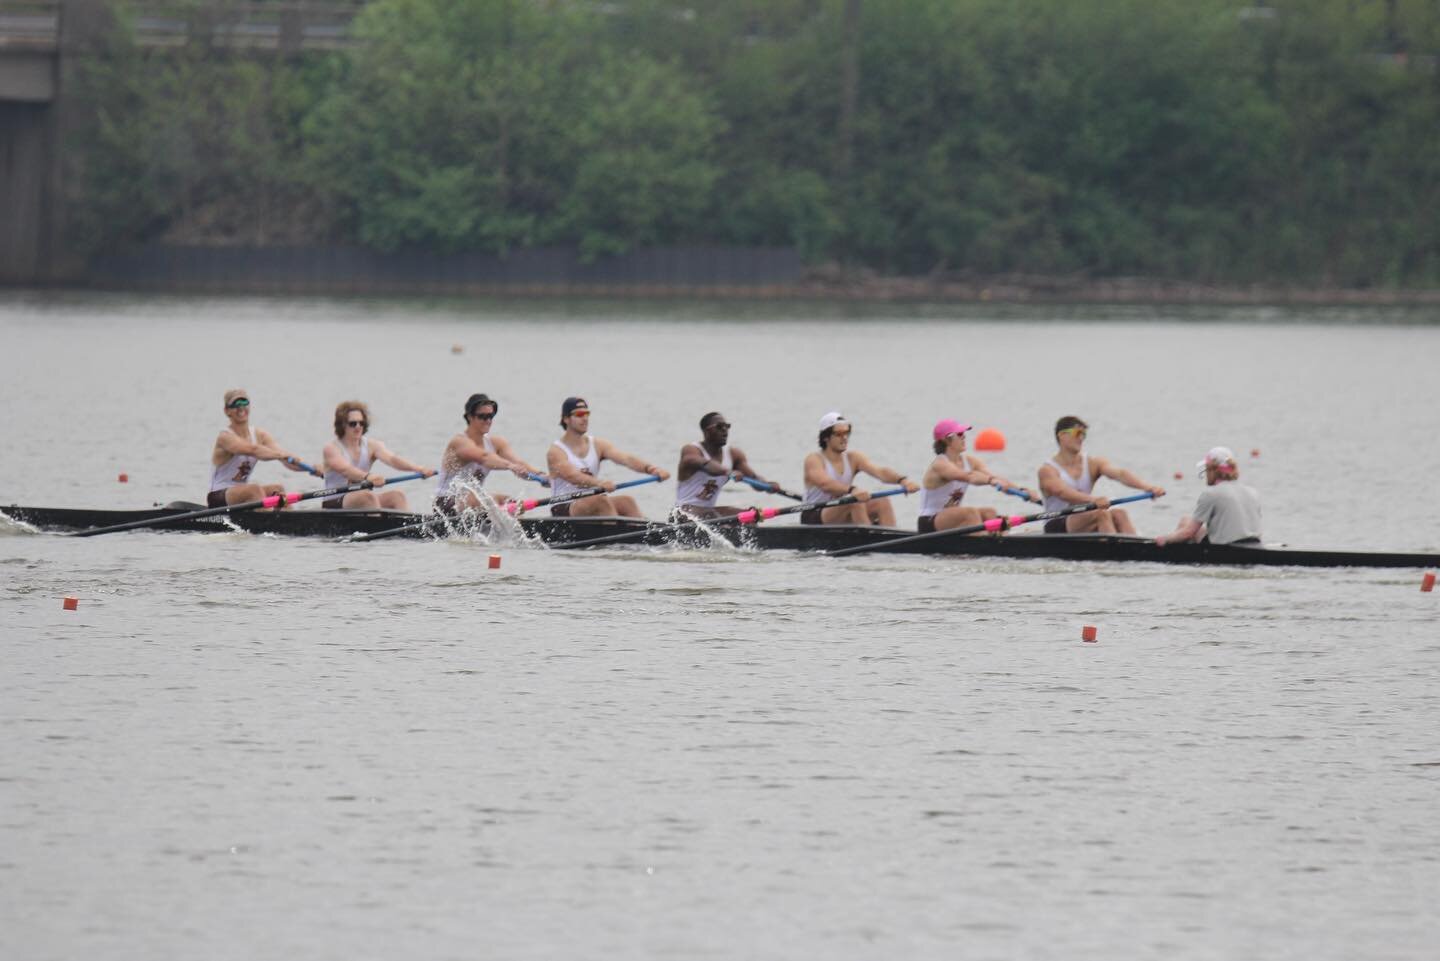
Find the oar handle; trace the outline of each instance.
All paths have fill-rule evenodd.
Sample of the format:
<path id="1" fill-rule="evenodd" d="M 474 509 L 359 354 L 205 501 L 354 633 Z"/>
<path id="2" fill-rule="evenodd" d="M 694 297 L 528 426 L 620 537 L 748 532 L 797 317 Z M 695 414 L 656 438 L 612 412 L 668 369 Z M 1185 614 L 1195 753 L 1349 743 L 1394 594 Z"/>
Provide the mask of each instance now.
<path id="1" fill-rule="evenodd" d="M 992 483 L 992 486 L 1000 492 L 1034 503 L 1041 503 L 1040 499 L 1032 497 L 1027 491 L 1018 488 L 1010 487 L 997 483 Z"/>
<path id="2" fill-rule="evenodd" d="M 541 474 L 531 472 L 527 472 L 526 478 L 547 488 L 551 487 L 550 479 L 546 476 Z"/>
<path id="3" fill-rule="evenodd" d="M 742 475 L 738 480 L 759 491 L 775 494 L 795 500 L 802 500 L 800 496 L 787 491 L 776 484 L 764 482 L 753 478 Z"/>
<path id="4" fill-rule="evenodd" d="M 308 464 L 294 457 L 286 457 L 285 462 L 300 468 L 303 471 L 317 477 L 324 477 L 323 472 Z"/>
<path id="5" fill-rule="evenodd" d="M 541 506 L 562 504 L 589 497 L 613 492 L 600 487 L 585 488 L 566 494 L 537 499 L 513 500 L 506 503 L 506 510 L 513 515 L 525 512 Z M 658 482 L 660 478 L 654 475 L 645 476 L 615 485 L 614 490 L 619 490 L 643 484 Z"/>

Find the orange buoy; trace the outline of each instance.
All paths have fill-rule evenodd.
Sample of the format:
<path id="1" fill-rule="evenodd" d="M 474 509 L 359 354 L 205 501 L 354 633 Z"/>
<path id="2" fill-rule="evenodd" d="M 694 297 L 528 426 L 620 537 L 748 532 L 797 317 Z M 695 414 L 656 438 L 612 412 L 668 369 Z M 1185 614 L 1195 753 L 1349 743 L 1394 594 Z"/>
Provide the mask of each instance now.
<path id="1" fill-rule="evenodd" d="M 78 607 L 78 599 L 74 597 L 67 597 L 69 596 L 63 598 L 63 609 L 67 611 L 75 611 Z"/>
<path id="2" fill-rule="evenodd" d="M 1095 643 L 1097 640 L 1097 631 L 1096 626 L 1086 625 L 1082 627 L 1082 641 L 1089 643 Z"/>
<path id="3" fill-rule="evenodd" d="M 1435 573 L 1430 572 L 1426 572 L 1422 578 L 1421 589 L 1422 592 L 1429 592 L 1433 591 L 1436 579 Z"/>
<path id="4" fill-rule="evenodd" d="M 128 474 L 123 472 L 118 475 L 117 481 L 120 483 L 128 483 Z"/>
<path id="5" fill-rule="evenodd" d="M 1007 442 L 1002 432 L 994 428 L 987 428 L 980 431 L 975 437 L 975 449 L 981 451 L 1004 451 Z"/>
<path id="6" fill-rule="evenodd" d="M 495 554 L 489 555 L 488 565 L 489 569 L 499 569 L 501 565 L 501 555 Z"/>

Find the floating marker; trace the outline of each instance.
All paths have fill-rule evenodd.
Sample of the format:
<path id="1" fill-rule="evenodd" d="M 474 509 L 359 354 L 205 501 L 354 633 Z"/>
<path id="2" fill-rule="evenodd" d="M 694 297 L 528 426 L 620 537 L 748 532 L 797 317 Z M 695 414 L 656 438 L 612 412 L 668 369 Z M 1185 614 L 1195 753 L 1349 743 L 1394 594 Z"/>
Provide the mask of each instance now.
<path id="1" fill-rule="evenodd" d="M 1005 436 L 998 429 L 987 428 L 980 431 L 975 437 L 975 449 L 982 451 L 1004 451 L 1006 444 Z"/>
<path id="2" fill-rule="evenodd" d="M 1173 478 L 1178 481 L 1183 479 L 1183 472 L 1177 471 L 1173 473 Z"/>
<path id="3" fill-rule="evenodd" d="M 69 596 L 63 598 L 63 609 L 67 611 L 76 611 L 78 607 L 78 599 L 74 597 L 67 597 Z"/>
<path id="4" fill-rule="evenodd" d="M 117 481 L 120 483 L 128 483 L 128 474 L 123 472 L 118 475 Z"/>
<path id="5" fill-rule="evenodd" d="M 501 565 L 501 555 L 495 554 L 489 555 L 488 565 L 489 569 L 499 569 Z"/>
<path id="6" fill-rule="evenodd" d="M 1256 448 L 1252 448 L 1250 453 L 1252 458 L 1258 458 L 1261 453 L 1260 449 Z"/>
<path id="7" fill-rule="evenodd" d="M 1435 573 L 1427 572 L 1423 576 L 1420 588 L 1422 592 L 1429 592 L 1433 591 L 1436 579 Z"/>
<path id="8" fill-rule="evenodd" d="M 1095 626 L 1086 625 L 1082 627 L 1082 640 L 1087 643 L 1095 643 L 1097 640 L 1097 630 Z"/>
<path id="9" fill-rule="evenodd" d="M 452 345 L 451 349 L 451 353 L 457 355 L 463 353 L 464 347 L 460 344 L 457 343 Z"/>

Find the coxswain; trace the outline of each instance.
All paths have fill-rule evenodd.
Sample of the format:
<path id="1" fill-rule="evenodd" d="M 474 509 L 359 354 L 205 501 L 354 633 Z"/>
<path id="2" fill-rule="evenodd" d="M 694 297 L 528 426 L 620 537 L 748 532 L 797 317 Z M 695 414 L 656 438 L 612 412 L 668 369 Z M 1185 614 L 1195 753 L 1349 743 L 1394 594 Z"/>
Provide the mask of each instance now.
<path id="1" fill-rule="evenodd" d="M 1261 539 L 1261 511 L 1259 494 L 1253 487 L 1239 483 L 1239 466 L 1231 449 L 1222 446 L 1211 449 L 1197 465 L 1208 486 L 1199 496 L 1194 512 L 1181 520 L 1174 532 L 1155 538 L 1158 545 L 1190 542 L 1225 544 L 1259 544 Z"/>
<path id="2" fill-rule="evenodd" d="M 606 493 L 590 496 L 552 505 L 551 514 L 557 517 L 611 515 L 642 517 L 634 497 L 626 495 L 611 496 L 616 484 L 599 478 L 601 460 L 611 460 L 639 473 L 650 474 L 664 481 L 670 477 L 669 472 L 637 457 L 622 451 L 606 440 L 588 436 L 590 411 L 586 401 L 578 396 L 564 399 L 560 423 L 565 433 L 552 444 L 546 455 L 552 484 L 552 496 L 557 499 L 584 489 L 602 488 Z"/>
<path id="3" fill-rule="evenodd" d="M 971 485 L 990 486 L 1020 490 L 1031 500 L 1038 502 L 1040 498 L 1031 490 L 1018 488 L 1011 481 L 992 472 L 982 459 L 967 452 L 967 433 L 973 426 L 951 419 L 941 419 L 932 429 L 933 449 L 936 456 L 923 475 L 918 522 L 918 530 L 923 533 L 981 524 L 996 517 L 998 512 L 990 507 L 962 506 L 962 500 Z"/>
<path id="4" fill-rule="evenodd" d="M 865 473 L 884 482 L 902 485 L 907 494 L 918 490 L 918 485 L 892 468 L 876 465 L 862 452 L 848 450 L 853 425 L 839 412 L 831 411 L 820 418 L 818 438 L 819 451 L 808 454 L 804 460 L 805 502 L 816 506 L 801 512 L 801 524 L 845 524 L 895 526 L 894 510 L 888 499 L 877 499 L 871 504 L 871 493 L 854 485 L 856 474 Z M 855 503 L 822 508 L 817 505 L 847 495 L 856 497 Z"/>
<path id="5" fill-rule="evenodd" d="M 287 469 L 303 473 L 307 472 L 297 457 L 279 445 L 267 430 L 250 426 L 250 399 L 244 389 L 232 389 L 224 393 L 224 409 L 230 424 L 218 434 L 212 449 L 212 474 L 206 505 L 212 508 L 255 501 L 284 491 L 284 484 L 258 484 L 250 481 L 251 474 L 258 461 L 280 461 Z"/>
<path id="6" fill-rule="evenodd" d="M 435 504 L 437 509 L 449 513 L 484 507 L 478 492 L 492 470 L 509 471 L 522 478 L 534 480 L 542 473 L 517 456 L 506 439 L 492 432 L 493 422 L 498 415 L 499 403 L 482 392 L 468 397 L 464 407 L 465 430 L 450 439 L 442 455 Z M 488 497 L 499 505 L 510 501 L 508 495 L 491 492 Z"/>
<path id="7" fill-rule="evenodd" d="M 762 484 L 772 493 L 780 492 L 779 485 L 760 477 L 751 467 L 745 454 L 740 448 L 729 446 L 728 441 L 731 425 L 719 411 L 704 414 L 699 423 L 703 440 L 682 446 L 677 472 L 676 511 L 703 519 L 737 514 L 746 508 L 717 505 L 717 499 L 727 482 L 749 478 Z"/>
<path id="8" fill-rule="evenodd" d="M 437 471 L 417 464 L 392 452 L 383 442 L 368 435 L 371 417 L 367 404 L 360 401 L 345 401 L 336 406 L 333 426 L 336 440 L 325 446 L 322 457 L 325 470 L 324 483 L 326 488 L 339 488 L 368 480 L 376 489 L 383 486 L 386 478 L 371 470 L 376 461 L 404 471 L 417 472 L 426 477 L 433 476 Z M 382 509 L 405 510 L 409 507 L 405 493 L 399 490 L 378 491 L 360 490 L 325 499 L 320 506 L 327 509 Z"/>
<path id="9" fill-rule="evenodd" d="M 1083 533 L 1087 532 L 1133 534 L 1135 529 L 1126 510 L 1111 507 L 1109 498 L 1093 496 L 1094 486 L 1100 478 L 1107 477 L 1134 489 L 1145 491 L 1158 498 L 1165 494 L 1164 488 L 1146 483 L 1131 471 L 1117 467 L 1104 457 L 1090 456 L 1082 450 L 1089 426 L 1077 416 L 1064 416 L 1056 422 L 1054 430 L 1058 451 L 1039 468 L 1038 479 L 1046 511 L 1060 510 L 1077 504 L 1094 503 L 1099 509 L 1052 519 L 1044 525 L 1044 533 Z"/>

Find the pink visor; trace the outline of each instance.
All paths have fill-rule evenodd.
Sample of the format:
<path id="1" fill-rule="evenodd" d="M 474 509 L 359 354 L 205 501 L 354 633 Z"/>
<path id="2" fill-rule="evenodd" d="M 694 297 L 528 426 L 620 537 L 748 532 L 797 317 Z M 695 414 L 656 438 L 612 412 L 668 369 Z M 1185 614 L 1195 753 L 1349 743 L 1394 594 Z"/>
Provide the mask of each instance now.
<path id="1" fill-rule="evenodd" d="M 953 434 L 962 434 L 972 430 L 972 425 L 964 424 L 952 419 L 943 419 L 934 424 L 933 435 L 935 440 L 943 440 Z"/>

